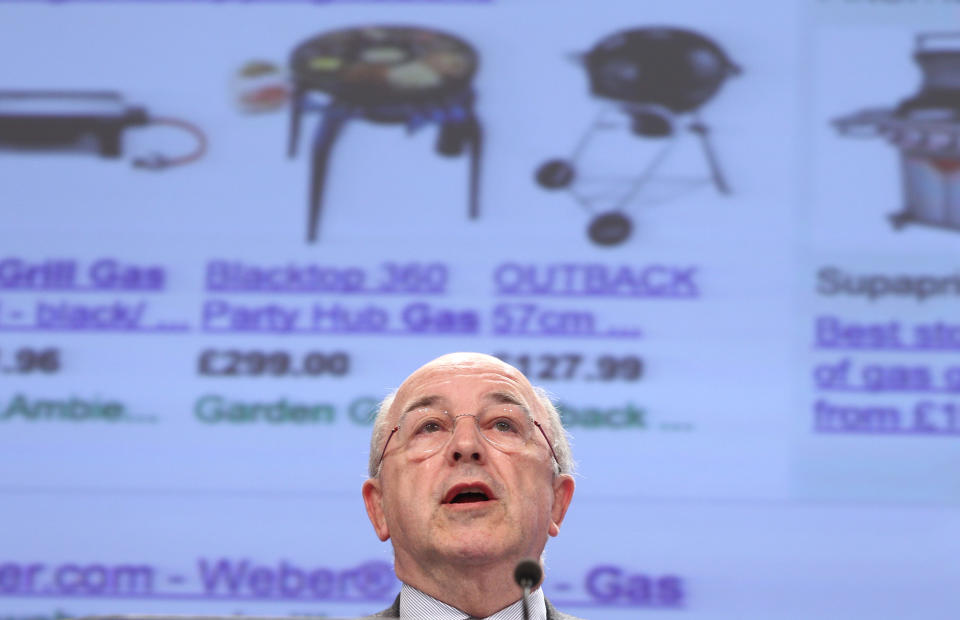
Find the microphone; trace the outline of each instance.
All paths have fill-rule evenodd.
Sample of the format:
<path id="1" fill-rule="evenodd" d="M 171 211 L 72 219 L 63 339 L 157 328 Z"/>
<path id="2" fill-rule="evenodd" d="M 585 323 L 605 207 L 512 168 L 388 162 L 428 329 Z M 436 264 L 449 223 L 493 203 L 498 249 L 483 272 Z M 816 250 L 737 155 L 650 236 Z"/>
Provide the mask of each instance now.
<path id="1" fill-rule="evenodd" d="M 516 582 L 523 590 L 522 602 L 523 620 L 529 620 L 529 614 L 528 599 L 531 589 L 541 582 L 543 574 L 541 566 L 536 560 L 528 559 L 524 559 L 518 563 L 515 569 L 514 576 Z"/>

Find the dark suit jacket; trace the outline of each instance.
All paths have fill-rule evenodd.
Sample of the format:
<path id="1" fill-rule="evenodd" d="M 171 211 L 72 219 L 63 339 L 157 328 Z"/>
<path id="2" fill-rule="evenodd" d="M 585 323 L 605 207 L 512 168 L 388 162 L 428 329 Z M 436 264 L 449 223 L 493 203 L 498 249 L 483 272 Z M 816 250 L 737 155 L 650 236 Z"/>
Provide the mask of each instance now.
<path id="1" fill-rule="evenodd" d="M 399 618 L 399 612 L 400 598 L 398 594 L 392 606 L 378 613 L 361 619 L 362 620 L 374 620 L 378 618 Z M 549 601 L 545 599 L 547 615 L 547 620 L 580 620 L 582 619 L 557 611 Z"/>

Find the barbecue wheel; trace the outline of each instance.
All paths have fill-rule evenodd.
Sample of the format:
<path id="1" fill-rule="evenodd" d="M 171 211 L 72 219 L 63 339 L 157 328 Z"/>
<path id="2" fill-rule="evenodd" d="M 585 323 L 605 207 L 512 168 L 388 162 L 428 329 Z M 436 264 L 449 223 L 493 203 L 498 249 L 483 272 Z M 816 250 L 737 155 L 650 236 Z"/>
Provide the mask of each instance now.
<path id="1" fill-rule="evenodd" d="M 536 177 L 538 184 L 547 189 L 560 189 L 569 186 L 573 181 L 575 174 L 575 170 L 572 164 L 566 160 L 556 159 L 545 163 L 537 170 Z"/>
<path id="2" fill-rule="evenodd" d="M 613 211 L 596 216 L 591 223 L 588 229 L 589 238 L 596 244 L 606 246 L 612 246 L 617 245 L 625 241 L 630 235 L 632 231 L 632 221 L 620 212 Z"/>

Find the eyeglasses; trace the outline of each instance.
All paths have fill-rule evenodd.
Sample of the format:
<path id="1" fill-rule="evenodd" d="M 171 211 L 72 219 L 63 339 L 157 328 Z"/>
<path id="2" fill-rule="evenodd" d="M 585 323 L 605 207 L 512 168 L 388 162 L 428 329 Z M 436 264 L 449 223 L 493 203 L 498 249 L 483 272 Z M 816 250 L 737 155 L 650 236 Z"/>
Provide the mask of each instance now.
<path id="1" fill-rule="evenodd" d="M 378 472 L 393 437 L 397 435 L 401 449 L 420 455 L 430 455 L 444 448 L 453 436 L 457 421 L 463 418 L 474 418 L 482 438 L 504 453 L 518 453 L 534 439 L 534 426 L 541 432 L 555 461 L 559 464 L 555 451 L 541 424 L 532 418 L 525 408 L 515 405 L 496 405 L 485 409 L 478 414 L 462 414 L 454 416 L 447 411 L 429 407 L 422 407 L 406 412 L 387 437 L 377 465 Z"/>

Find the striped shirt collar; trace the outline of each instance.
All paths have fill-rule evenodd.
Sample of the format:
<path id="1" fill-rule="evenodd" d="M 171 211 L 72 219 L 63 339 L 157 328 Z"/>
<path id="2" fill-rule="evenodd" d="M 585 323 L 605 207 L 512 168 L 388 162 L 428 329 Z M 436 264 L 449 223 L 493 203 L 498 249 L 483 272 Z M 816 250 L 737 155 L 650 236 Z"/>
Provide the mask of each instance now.
<path id="1" fill-rule="evenodd" d="M 400 595 L 399 616 L 400 620 L 465 620 L 472 617 L 464 612 L 438 600 L 404 583 Z M 530 620 L 546 620 L 546 606 L 542 589 L 538 588 L 530 594 L 529 600 Z M 519 600 L 511 605 L 481 620 L 522 620 L 522 602 Z"/>

